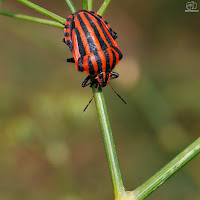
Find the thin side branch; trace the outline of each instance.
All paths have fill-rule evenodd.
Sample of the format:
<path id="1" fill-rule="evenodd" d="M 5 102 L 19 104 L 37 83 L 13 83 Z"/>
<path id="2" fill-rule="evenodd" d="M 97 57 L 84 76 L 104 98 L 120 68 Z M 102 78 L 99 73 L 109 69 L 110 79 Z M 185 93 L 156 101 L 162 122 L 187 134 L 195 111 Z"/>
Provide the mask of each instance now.
<path id="1" fill-rule="evenodd" d="M 200 138 L 199 138 L 189 146 L 164 167 L 142 185 L 132 192 L 132 196 L 135 198 L 133 199 L 142 200 L 144 199 L 165 182 L 174 174 L 179 170 L 192 159 L 200 153 Z"/>
<path id="2" fill-rule="evenodd" d="M 37 11 L 38 12 L 39 12 L 48 17 L 54 20 L 55 21 L 56 21 L 62 24 L 66 24 L 65 23 L 66 20 L 63 18 L 43 8 L 27 0 L 16 0 L 19 2 Z"/>
<path id="3" fill-rule="evenodd" d="M 70 0 L 65 0 L 72 13 L 76 12 L 77 9 L 75 7 L 72 1 Z"/>
<path id="4" fill-rule="evenodd" d="M 102 16 L 105 12 L 107 8 L 111 1 L 112 0 L 105 0 L 100 8 L 97 13 Z"/>
<path id="5" fill-rule="evenodd" d="M 63 29 L 64 27 L 65 26 L 57 22 L 50 20 L 43 19 L 41 18 L 33 17 L 25 15 L 18 14 L 6 11 L 0 9 L 0 14 L 11 17 L 18 19 L 24 20 L 28 21 L 42 24 L 51 26 L 56 27 Z"/>
<path id="6" fill-rule="evenodd" d="M 88 10 L 88 1 L 86 0 L 82 0 L 82 6 L 83 10 Z"/>
<path id="7" fill-rule="evenodd" d="M 88 10 L 92 10 L 93 2 L 93 0 L 88 0 Z"/>

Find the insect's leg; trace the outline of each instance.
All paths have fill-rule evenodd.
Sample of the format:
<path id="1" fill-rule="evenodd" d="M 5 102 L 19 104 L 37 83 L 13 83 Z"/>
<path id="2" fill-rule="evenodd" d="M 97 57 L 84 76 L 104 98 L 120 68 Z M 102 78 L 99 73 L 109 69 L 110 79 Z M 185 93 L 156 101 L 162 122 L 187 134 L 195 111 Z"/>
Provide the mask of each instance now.
<path id="1" fill-rule="evenodd" d="M 67 62 L 75 63 L 75 62 L 74 58 L 69 58 L 68 57 Z"/>
<path id="2" fill-rule="evenodd" d="M 94 80 L 90 82 L 90 87 L 91 87 L 96 83 L 98 82 L 95 80 Z"/>
<path id="3" fill-rule="evenodd" d="M 114 79 L 119 77 L 119 74 L 115 72 L 110 72 L 111 74 L 111 78 L 109 79 Z"/>
<path id="4" fill-rule="evenodd" d="M 81 86 L 84 87 L 86 87 L 88 85 L 90 85 L 86 83 L 90 80 L 91 76 L 89 74 L 83 82 Z"/>

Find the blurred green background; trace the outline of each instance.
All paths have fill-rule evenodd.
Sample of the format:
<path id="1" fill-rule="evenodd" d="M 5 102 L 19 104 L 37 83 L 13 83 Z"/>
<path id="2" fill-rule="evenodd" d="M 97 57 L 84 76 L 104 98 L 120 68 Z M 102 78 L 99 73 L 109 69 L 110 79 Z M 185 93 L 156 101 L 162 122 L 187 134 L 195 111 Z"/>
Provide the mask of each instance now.
<path id="1" fill-rule="evenodd" d="M 85 113 L 81 112 L 92 96 L 91 88 L 81 88 L 81 84 L 86 75 L 76 71 L 74 64 L 66 63 L 66 58 L 72 57 L 70 51 L 62 41 L 64 30 L 0 16 L 0 182 L 0 200 L 76 200 L 113 199 L 113 193 L 94 101 Z M 113 0 L 104 16 L 119 36 L 117 42 L 124 55 L 123 59 L 114 70 L 120 74 L 119 79 L 113 80 L 112 85 L 127 102 L 127 106 L 123 104 L 113 92 L 110 87 L 106 87 L 104 91 L 124 183 L 127 190 L 135 189 L 166 164 L 199 136 L 200 128 L 200 36 L 200 13 L 185 13 L 185 1 L 153 1 Z M 200 200 L 200 157 L 198 156 L 147 199 L 151 200 Z M 69 16 L 70 12 L 64 0 L 54 1 L 33 0 L 33 2 L 65 18 Z M 10 11 L 45 18 L 44 16 L 17 2 L 6 0 L 1 8 Z M 94 11 L 97 11 L 103 1 L 94 2 Z M 75 6 L 81 10 L 81 1 L 74 1 Z M 200 9 L 200 1 L 197 1 L 198 9 Z"/>

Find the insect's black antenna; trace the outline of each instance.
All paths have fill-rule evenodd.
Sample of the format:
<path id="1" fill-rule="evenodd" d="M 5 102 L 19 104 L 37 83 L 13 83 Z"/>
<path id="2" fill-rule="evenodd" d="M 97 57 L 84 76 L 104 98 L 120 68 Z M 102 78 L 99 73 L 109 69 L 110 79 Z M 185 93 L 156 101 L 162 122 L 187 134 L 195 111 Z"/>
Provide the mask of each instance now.
<path id="1" fill-rule="evenodd" d="M 99 83 L 96 89 L 94 94 L 93 95 L 93 96 L 83 111 L 84 113 L 92 101 L 99 87 Z"/>
<path id="2" fill-rule="evenodd" d="M 110 83 L 108 83 L 112 89 L 122 101 L 126 104 L 126 101 L 114 90 Z"/>

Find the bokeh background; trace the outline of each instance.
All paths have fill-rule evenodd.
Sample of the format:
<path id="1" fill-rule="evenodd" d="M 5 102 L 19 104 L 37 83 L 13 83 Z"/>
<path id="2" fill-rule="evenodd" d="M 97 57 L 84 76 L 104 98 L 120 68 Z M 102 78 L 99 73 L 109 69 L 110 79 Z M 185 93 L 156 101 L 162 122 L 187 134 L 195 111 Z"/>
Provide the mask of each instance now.
<path id="1" fill-rule="evenodd" d="M 81 83 L 87 75 L 77 72 L 73 64 L 66 63 L 66 58 L 71 57 L 70 51 L 62 41 L 64 30 L 47 26 L 0 16 L 0 200 L 76 200 L 113 199 L 113 193 L 98 120 L 94 101 L 83 115 L 82 111 L 92 96 L 91 88 L 81 88 Z M 127 190 L 133 190 L 149 178 L 172 159 L 186 147 L 199 137 L 200 127 L 200 13 L 184 13 L 186 1 L 154 1 L 113 0 L 104 16 L 119 36 L 117 41 L 124 55 L 123 59 L 114 70 L 120 74 L 119 79 L 113 80 L 112 85 L 127 102 L 127 106 L 123 104 L 113 92 L 110 87 L 106 87 L 104 91 L 124 183 Z M 198 156 L 181 170 L 148 198 L 150 200 L 156 199 L 169 200 L 200 200 L 200 157 Z M 71 14 L 64 0 L 55 1 L 51 0 L 34 0 L 33 2 L 65 18 Z M 45 18 L 44 16 L 17 2 L 5 0 L 2 8 L 8 11 Z M 102 1 L 94 1 L 94 11 L 98 10 Z M 73 0 L 76 7 L 81 10 L 81 1 Z M 200 1 L 196 2 L 200 10 Z"/>

